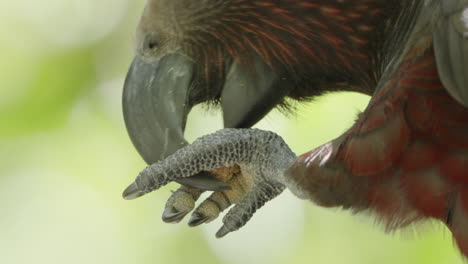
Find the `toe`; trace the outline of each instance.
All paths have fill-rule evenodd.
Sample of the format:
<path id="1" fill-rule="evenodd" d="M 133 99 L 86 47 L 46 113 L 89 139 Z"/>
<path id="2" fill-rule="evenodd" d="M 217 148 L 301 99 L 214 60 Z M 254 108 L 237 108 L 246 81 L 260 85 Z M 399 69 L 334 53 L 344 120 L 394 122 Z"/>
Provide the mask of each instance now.
<path id="1" fill-rule="evenodd" d="M 167 201 L 165 209 L 162 216 L 163 221 L 167 223 L 177 223 L 181 221 L 190 211 L 192 211 L 195 205 L 195 202 L 199 197 L 203 191 L 191 188 L 184 186 L 182 186 L 172 194 Z"/>

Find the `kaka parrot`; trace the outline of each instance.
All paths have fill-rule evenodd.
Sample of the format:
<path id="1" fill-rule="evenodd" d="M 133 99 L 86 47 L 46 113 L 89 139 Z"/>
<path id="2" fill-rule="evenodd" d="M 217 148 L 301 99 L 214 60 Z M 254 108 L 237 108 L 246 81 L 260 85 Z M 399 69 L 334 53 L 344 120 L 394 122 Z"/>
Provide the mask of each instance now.
<path id="1" fill-rule="evenodd" d="M 149 165 L 123 193 L 125 199 L 134 199 L 174 181 L 184 184 L 170 196 L 163 214 L 164 222 L 177 222 L 194 209 L 188 225 L 194 226 L 214 220 L 224 210 L 234 205 L 223 218 L 223 225 L 216 235 L 221 237 L 242 227 L 260 207 L 287 188 L 296 196 L 326 207 L 341 207 L 355 212 L 372 211 L 390 231 L 424 219 L 438 219 L 448 226 L 463 256 L 468 257 L 468 0 L 156 0 L 148 0 L 137 30 L 136 56 L 127 75 L 123 97 L 124 118 L 131 139 L 139 153 Z M 298 157 L 277 134 L 250 128 L 274 107 L 288 107 L 285 98 L 308 100 L 324 93 L 335 91 L 353 91 L 372 95 L 370 102 L 354 123 L 343 135 Z M 190 144 L 183 138 L 187 116 L 192 107 L 201 103 L 219 104 L 223 111 L 224 129 L 202 137 Z M 195 202 L 206 189 L 214 192 L 195 209 Z"/>

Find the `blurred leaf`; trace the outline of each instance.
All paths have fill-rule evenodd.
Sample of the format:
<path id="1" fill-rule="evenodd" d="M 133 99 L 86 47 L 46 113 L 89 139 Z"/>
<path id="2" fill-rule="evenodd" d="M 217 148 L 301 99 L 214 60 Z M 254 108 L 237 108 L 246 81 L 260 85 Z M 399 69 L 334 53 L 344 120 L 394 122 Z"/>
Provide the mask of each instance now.
<path id="1" fill-rule="evenodd" d="M 56 55 L 51 55 L 38 63 L 37 71 L 27 87 L 27 95 L 5 109 L 1 109 L 0 114 L 0 122 L 2 125 L 0 132 L 0 137 L 4 137 L 17 136 L 53 128 L 61 125 L 66 119 L 76 99 L 95 86 L 96 80 L 92 52 L 88 49 L 82 49 L 64 54 Z"/>

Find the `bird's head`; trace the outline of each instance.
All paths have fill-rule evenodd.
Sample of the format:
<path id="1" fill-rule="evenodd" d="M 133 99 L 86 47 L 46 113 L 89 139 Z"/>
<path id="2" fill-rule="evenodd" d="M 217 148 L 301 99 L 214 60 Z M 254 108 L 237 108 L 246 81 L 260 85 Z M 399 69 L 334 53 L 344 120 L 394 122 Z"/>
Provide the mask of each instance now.
<path id="1" fill-rule="evenodd" d="M 126 78 L 123 100 L 125 122 L 133 143 L 147 163 L 153 163 L 166 157 L 186 144 L 183 134 L 188 113 L 194 105 L 209 102 L 221 105 L 225 127 L 250 127 L 260 120 L 273 108 L 283 102 L 286 96 L 297 97 L 305 96 L 302 91 L 308 90 L 307 96 L 317 94 L 313 88 L 332 82 L 335 86 L 340 84 L 347 85 L 349 81 L 350 71 L 360 69 L 360 64 L 353 63 L 353 58 L 364 57 L 359 48 L 367 43 L 360 35 L 354 34 L 355 43 L 341 31 L 351 29 L 338 27 L 339 22 L 330 22 L 330 16 L 341 16 L 345 19 L 354 19 L 338 12 L 342 7 L 324 6 L 314 3 L 320 1 L 232 0 L 148 0 L 137 30 L 136 55 Z M 367 34 L 372 28 L 361 24 L 362 34 Z M 342 1 L 335 0 L 335 5 L 344 5 Z"/>

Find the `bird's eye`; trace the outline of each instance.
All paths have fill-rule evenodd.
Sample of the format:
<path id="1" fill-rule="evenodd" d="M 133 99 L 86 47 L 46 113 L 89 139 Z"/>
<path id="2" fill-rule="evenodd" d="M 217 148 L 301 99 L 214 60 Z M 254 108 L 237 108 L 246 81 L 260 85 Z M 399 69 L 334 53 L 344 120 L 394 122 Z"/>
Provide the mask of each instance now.
<path id="1" fill-rule="evenodd" d="M 160 44 L 156 41 L 154 40 L 150 40 L 152 41 L 149 41 L 147 45 L 148 45 L 148 49 L 152 50 L 157 48 L 159 45 Z"/>
<path id="2" fill-rule="evenodd" d="M 160 42 L 158 37 L 156 34 L 150 33 L 152 34 L 148 34 L 145 38 L 145 40 L 144 44 L 143 49 L 149 51 L 153 51 L 159 47 L 160 46 Z"/>

